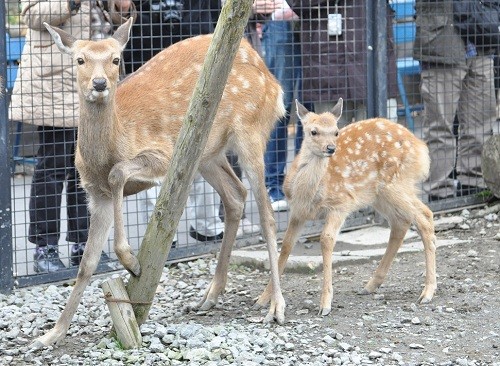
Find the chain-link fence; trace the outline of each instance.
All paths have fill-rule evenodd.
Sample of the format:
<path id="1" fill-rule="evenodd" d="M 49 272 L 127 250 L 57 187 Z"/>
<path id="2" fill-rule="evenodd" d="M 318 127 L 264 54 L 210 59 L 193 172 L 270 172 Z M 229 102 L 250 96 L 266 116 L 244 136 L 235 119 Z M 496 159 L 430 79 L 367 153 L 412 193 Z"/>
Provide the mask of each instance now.
<path id="1" fill-rule="evenodd" d="M 380 115 L 403 124 L 429 143 L 433 164 L 430 181 L 423 185 L 423 197 L 434 210 L 454 209 L 483 201 L 484 195 L 480 167 L 481 146 L 492 130 L 498 131 L 494 82 L 495 53 L 485 47 L 474 47 L 471 41 L 454 31 L 452 1 L 439 2 L 407 1 L 327 0 L 314 3 L 297 0 L 289 3 L 278 1 L 273 9 L 262 9 L 257 0 L 247 30 L 248 37 L 282 85 L 288 117 L 278 123 L 271 136 L 266 154 L 266 181 L 280 237 L 286 229 L 288 216 L 282 189 L 283 177 L 301 142 L 301 125 L 295 116 L 293 99 L 297 98 L 310 109 L 319 112 L 329 110 L 341 96 L 345 101 L 342 124 Z M 10 1 L 5 2 L 6 17 L 0 21 L 0 62 L 5 94 L 0 104 L 2 176 L 0 244 L 1 290 L 70 278 L 75 275 L 87 234 L 88 218 L 85 195 L 80 186 L 73 162 L 77 135 L 78 101 L 72 60 L 59 52 L 42 25 L 43 21 L 67 30 L 77 38 L 98 39 L 110 36 L 114 28 L 130 16 L 136 18 L 122 62 L 123 77 L 135 71 L 164 48 L 189 37 L 213 32 L 221 6 L 219 1 L 144 0 L 84 1 L 49 0 L 37 3 Z M 200 177 L 196 177 L 169 256 L 170 261 L 201 255 L 217 249 L 224 230 L 223 211 L 218 194 Z M 127 198 L 124 210 L 128 239 L 134 251 L 138 249 L 160 187 Z M 238 246 L 254 244 L 260 241 L 258 210 L 250 191 L 238 235 Z M 370 209 L 353 214 L 346 224 L 346 228 L 373 223 L 375 216 Z M 117 268 L 111 238 L 104 250 L 101 272 Z M 429 49 L 445 50 L 458 44 L 464 49 L 456 50 L 458 61 L 448 62 L 435 56 Z M 304 234 L 314 236 L 322 230 L 320 221 L 310 223 Z M 237 174 L 248 188 L 245 176 L 230 151 L 228 156 Z M 441 37 L 441 45 L 432 44 L 431 37 Z M 180 78 L 166 73 L 165 78 Z"/>

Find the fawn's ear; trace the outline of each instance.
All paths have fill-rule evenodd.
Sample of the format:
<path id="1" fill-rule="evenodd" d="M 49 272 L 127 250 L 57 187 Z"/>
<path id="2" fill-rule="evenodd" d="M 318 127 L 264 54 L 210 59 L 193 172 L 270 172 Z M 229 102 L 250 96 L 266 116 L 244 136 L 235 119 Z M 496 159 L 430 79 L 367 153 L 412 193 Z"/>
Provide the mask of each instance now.
<path id="1" fill-rule="evenodd" d="M 300 120 L 303 122 L 307 114 L 310 113 L 305 106 L 303 106 L 296 98 L 296 112 Z"/>
<path id="2" fill-rule="evenodd" d="M 76 40 L 72 35 L 61 29 L 56 27 L 51 26 L 45 22 L 43 23 L 51 35 L 54 41 L 61 52 L 71 55 L 73 54 L 72 47 Z"/>
<path id="3" fill-rule="evenodd" d="M 113 38 L 118 41 L 123 51 L 130 37 L 130 33 L 132 25 L 135 19 L 131 17 L 117 29 L 114 33 L 112 37 Z"/>
<path id="4" fill-rule="evenodd" d="M 331 112 L 337 120 L 341 118 L 343 107 L 343 99 L 341 98 L 340 97 L 336 105 L 333 107 Z"/>

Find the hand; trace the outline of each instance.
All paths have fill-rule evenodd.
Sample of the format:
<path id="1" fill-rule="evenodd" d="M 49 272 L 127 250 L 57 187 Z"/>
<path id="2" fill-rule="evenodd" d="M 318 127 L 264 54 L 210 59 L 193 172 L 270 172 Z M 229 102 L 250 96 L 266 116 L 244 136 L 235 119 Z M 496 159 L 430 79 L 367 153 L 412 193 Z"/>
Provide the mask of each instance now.
<path id="1" fill-rule="evenodd" d="M 269 14 L 273 13 L 276 9 L 280 9 L 282 8 L 282 4 L 284 0 L 255 0 L 252 6 L 253 12 L 256 14 Z"/>
<path id="2" fill-rule="evenodd" d="M 297 20 L 299 19 L 298 15 L 295 14 L 292 9 L 288 8 L 289 9 L 279 9 L 274 12 L 274 20 Z"/>
<path id="3" fill-rule="evenodd" d="M 132 1 L 130 0 L 116 0 L 115 3 L 115 7 L 118 12 L 123 13 L 129 13 L 130 11 Z"/>

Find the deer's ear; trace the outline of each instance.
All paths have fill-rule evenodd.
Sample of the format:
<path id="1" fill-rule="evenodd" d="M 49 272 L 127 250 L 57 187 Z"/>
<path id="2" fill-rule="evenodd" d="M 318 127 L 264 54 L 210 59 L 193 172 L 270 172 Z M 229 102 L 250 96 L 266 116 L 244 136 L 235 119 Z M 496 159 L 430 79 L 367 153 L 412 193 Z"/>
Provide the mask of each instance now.
<path id="1" fill-rule="evenodd" d="M 343 109 L 343 99 L 341 98 L 340 97 L 336 105 L 333 107 L 331 112 L 337 120 L 341 117 Z"/>
<path id="2" fill-rule="evenodd" d="M 51 35 L 54 41 L 61 52 L 71 55 L 73 54 L 72 47 L 76 40 L 72 35 L 61 29 L 56 27 L 51 26 L 45 22 L 43 23 Z"/>
<path id="3" fill-rule="evenodd" d="M 296 112 L 300 120 L 303 122 L 307 114 L 310 113 L 305 106 L 303 106 L 296 98 Z"/>
<path id="4" fill-rule="evenodd" d="M 131 17 L 115 31 L 112 37 L 113 38 L 118 41 L 123 51 L 129 39 L 130 35 L 131 28 L 134 21 L 134 18 Z"/>

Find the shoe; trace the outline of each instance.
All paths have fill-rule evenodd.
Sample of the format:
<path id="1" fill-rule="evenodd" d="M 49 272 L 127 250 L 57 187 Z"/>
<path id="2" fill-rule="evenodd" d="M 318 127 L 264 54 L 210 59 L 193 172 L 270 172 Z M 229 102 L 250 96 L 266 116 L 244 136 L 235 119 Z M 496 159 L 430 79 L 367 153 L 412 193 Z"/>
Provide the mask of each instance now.
<path id="1" fill-rule="evenodd" d="M 287 211 L 289 208 L 288 203 L 285 199 L 285 195 L 284 194 L 280 188 L 270 188 L 268 191 L 269 196 L 271 203 L 272 208 L 274 212 L 276 212 Z"/>
<path id="2" fill-rule="evenodd" d="M 481 187 L 466 185 L 460 184 L 457 188 L 457 197 L 461 197 L 474 195 L 478 194 L 487 190 L 486 188 L 481 188 Z"/>
<path id="3" fill-rule="evenodd" d="M 84 252 L 86 243 L 77 243 L 79 244 L 74 244 L 71 249 L 70 262 L 71 266 L 79 266 Z M 102 252 L 100 260 L 99 265 L 112 261 L 106 253 Z"/>
<path id="4" fill-rule="evenodd" d="M 34 271 L 37 273 L 49 273 L 58 271 L 66 268 L 62 262 L 59 257 L 58 249 L 57 245 L 49 245 L 41 247 L 37 247 L 34 253 Z"/>
<path id="5" fill-rule="evenodd" d="M 243 236 L 256 234 L 260 232 L 260 227 L 259 225 L 255 225 L 247 218 L 243 218 L 240 222 L 237 233 L 237 238 L 243 237 Z"/>
<path id="6" fill-rule="evenodd" d="M 434 202 L 443 200 L 451 198 L 455 197 L 452 195 L 450 195 L 443 197 L 436 195 L 429 195 L 428 198 L 428 202 Z"/>
<path id="7" fill-rule="evenodd" d="M 206 236 L 199 233 L 191 226 L 189 232 L 190 236 L 198 241 L 205 242 L 219 241 L 223 239 L 223 235 L 224 233 L 222 232 L 215 236 Z"/>
<path id="8" fill-rule="evenodd" d="M 279 200 L 270 202 L 274 212 L 278 212 L 287 211 L 289 208 L 288 203 L 286 200 L 283 199 Z"/>

